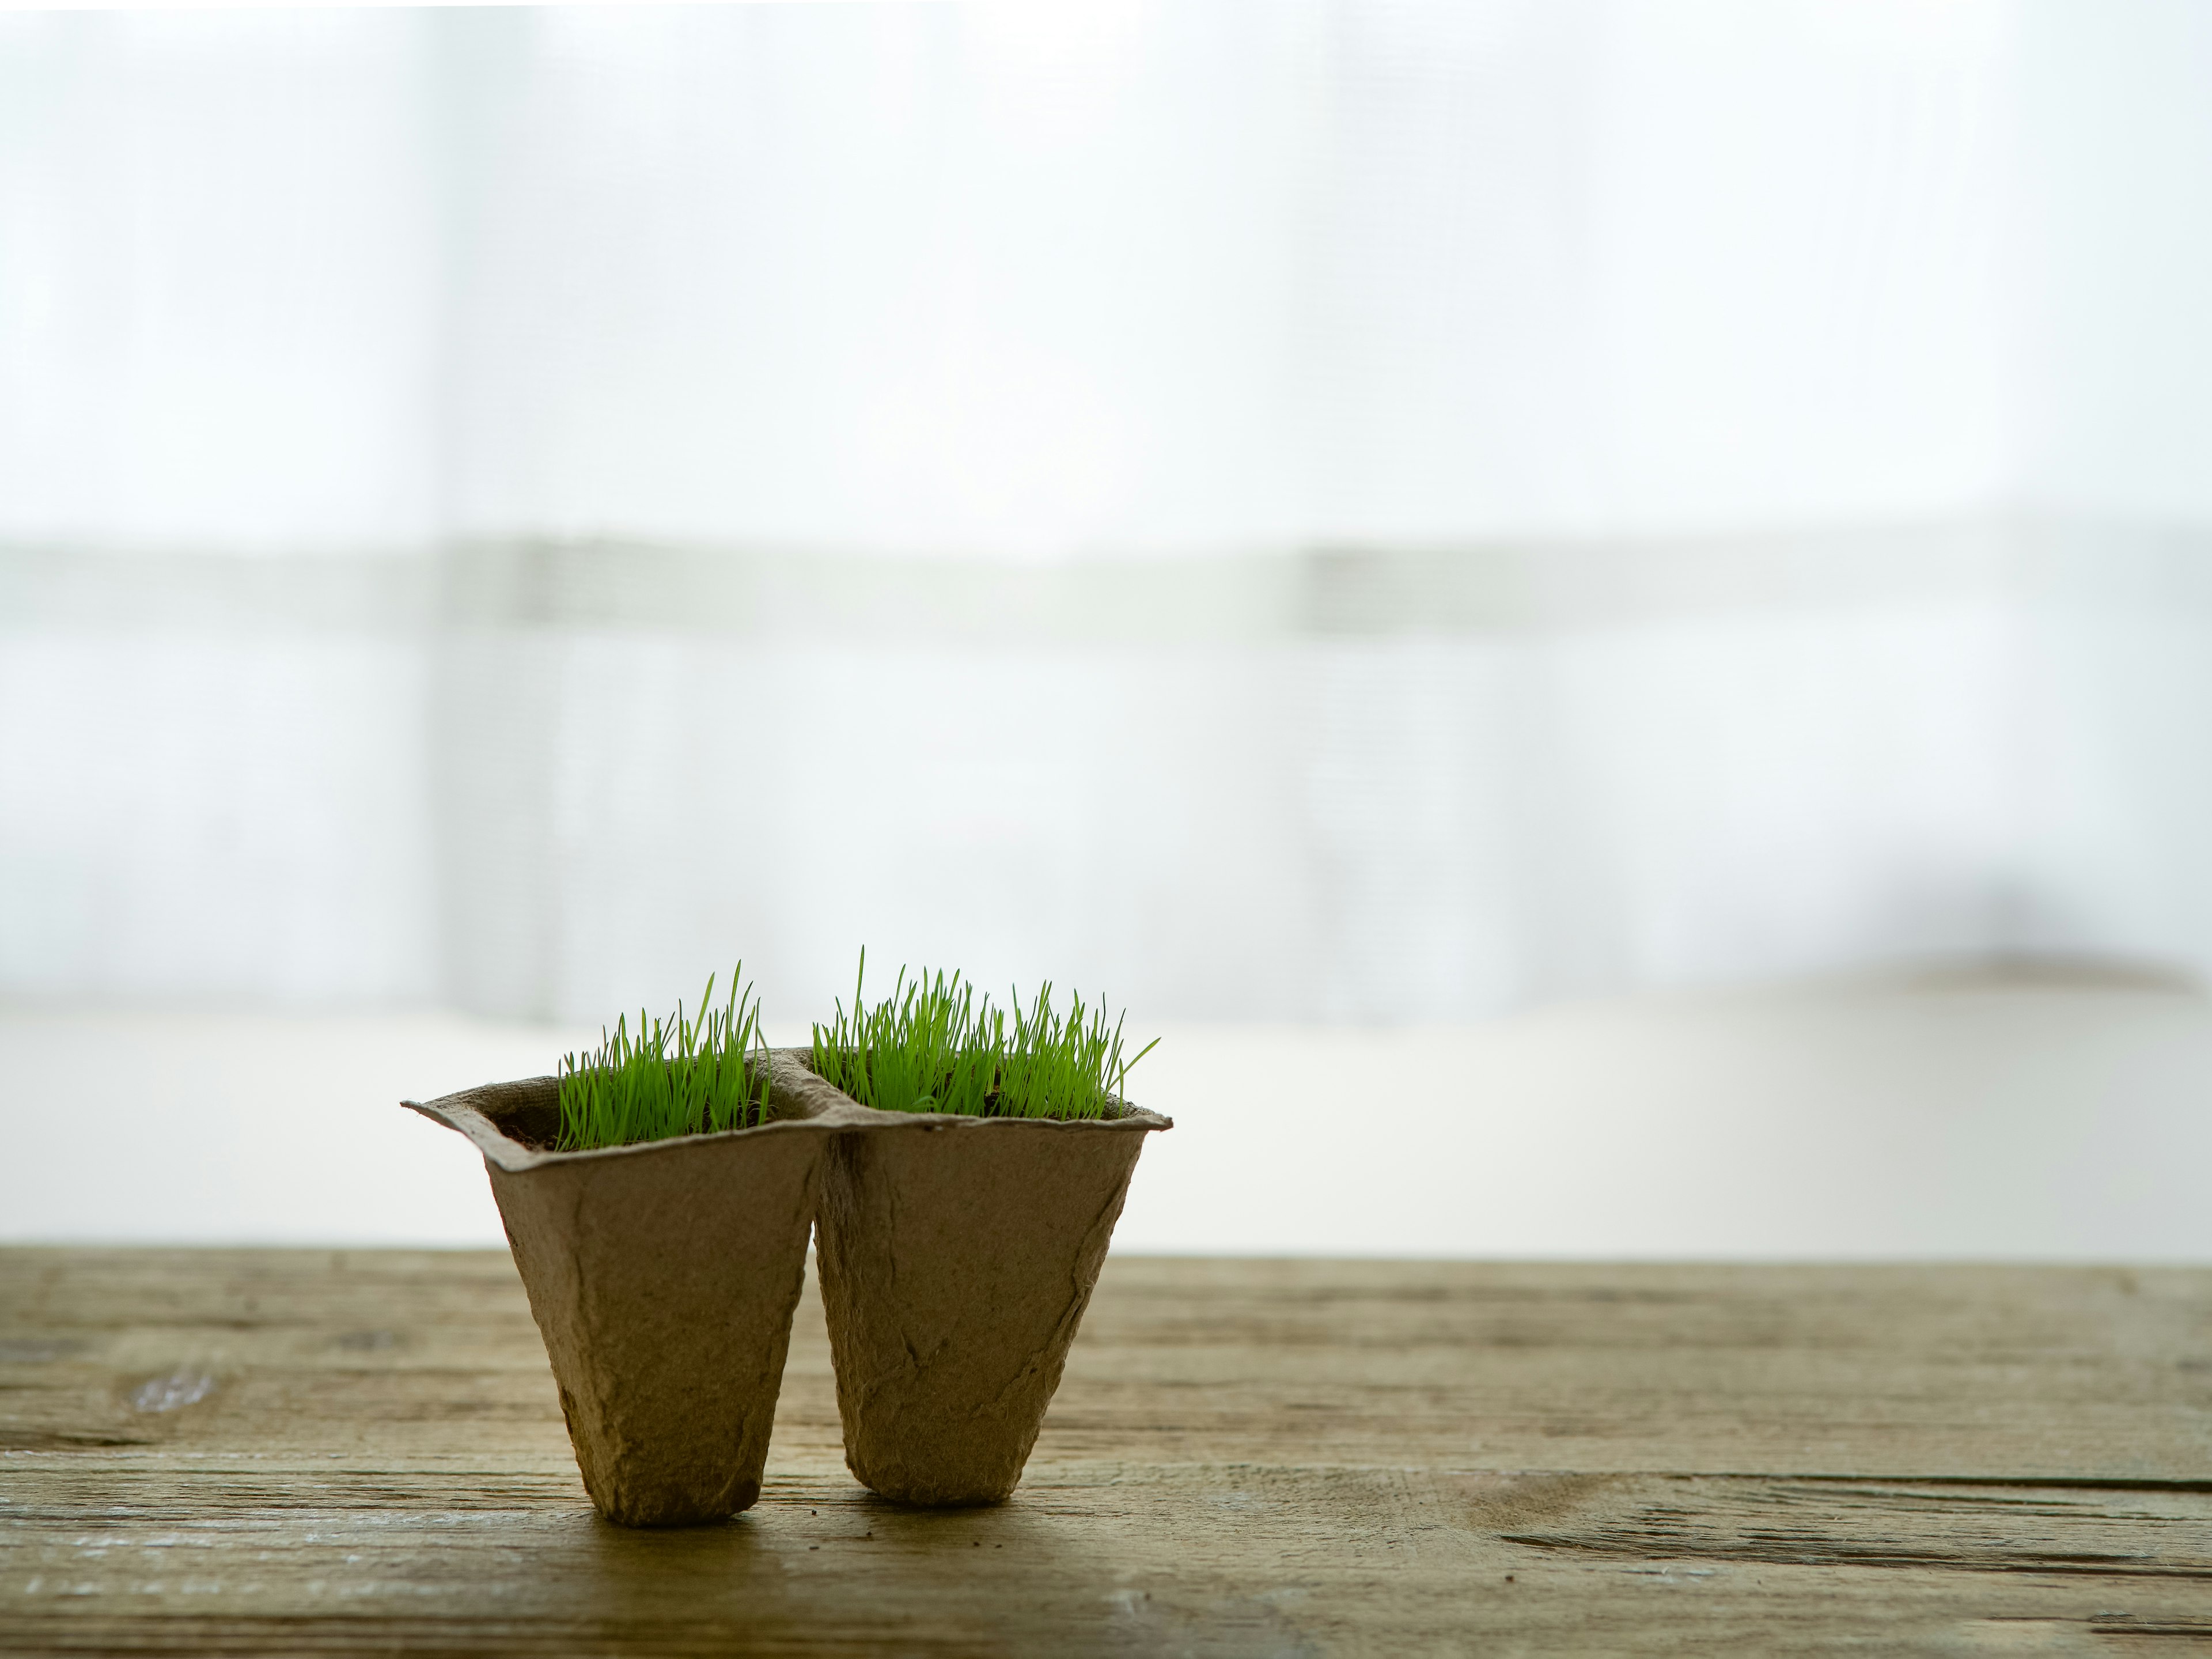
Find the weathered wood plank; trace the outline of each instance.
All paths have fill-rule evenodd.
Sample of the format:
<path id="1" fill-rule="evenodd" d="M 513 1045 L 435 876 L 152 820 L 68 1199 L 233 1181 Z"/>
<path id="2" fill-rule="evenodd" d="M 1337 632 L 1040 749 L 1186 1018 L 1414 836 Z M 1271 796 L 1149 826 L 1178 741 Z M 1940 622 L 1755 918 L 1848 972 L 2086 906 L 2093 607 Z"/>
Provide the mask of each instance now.
<path id="1" fill-rule="evenodd" d="M 904 1513 L 870 1498 L 842 1473 L 818 1304 L 804 1305 L 762 1504 L 726 1527 L 638 1535 L 599 1522 L 582 1498 L 543 1355 L 507 1259 L 479 1253 L 0 1251 L 0 1645 L 21 1651 L 1203 1652 L 2154 1651 L 2212 1645 L 2212 1273 L 1941 1267 L 1766 1268 L 1113 1261 L 1024 1488 L 1003 1509 L 947 1515 Z"/>

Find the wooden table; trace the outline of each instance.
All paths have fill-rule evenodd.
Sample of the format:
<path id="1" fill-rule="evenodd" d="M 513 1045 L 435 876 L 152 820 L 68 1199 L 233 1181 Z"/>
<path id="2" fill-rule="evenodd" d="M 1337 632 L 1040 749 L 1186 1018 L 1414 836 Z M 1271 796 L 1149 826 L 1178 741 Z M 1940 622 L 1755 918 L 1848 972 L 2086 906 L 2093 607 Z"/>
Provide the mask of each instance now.
<path id="1" fill-rule="evenodd" d="M 551 1379 L 510 1262 L 501 1254 L 11 1249 L 0 1259 L 0 1649 L 46 1651 L 1235 1653 L 2097 1653 L 2123 1659 L 2212 1645 L 2212 1271 L 1940 1267 L 1761 1267 L 1113 1260 L 1021 1490 L 995 1510 L 915 1514 L 873 1500 L 843 1472 L 819 1304 L 802 1304 L 763 1501 L 732 1523 L 678 1533 L 625 1533 L 595 1518 L 569 1457 Z"/>

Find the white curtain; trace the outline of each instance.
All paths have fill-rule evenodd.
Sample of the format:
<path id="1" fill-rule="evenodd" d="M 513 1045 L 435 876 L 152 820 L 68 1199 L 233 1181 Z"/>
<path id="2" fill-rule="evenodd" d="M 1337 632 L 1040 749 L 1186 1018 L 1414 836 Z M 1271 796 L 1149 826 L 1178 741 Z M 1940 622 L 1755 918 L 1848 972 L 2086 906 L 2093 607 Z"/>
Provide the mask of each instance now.
<path id="1" fill-rule="evenodd" d="M 0 15 L 0 990 L 15 996 L 218 996 L 310 1004 L 447 999 L 482 1011 L 580 1018 L 674 994 L 741 952 L 793 1018 L 845 981 L 854 953 L 1078 983 L 1158 1018 L 1450 1019 L 1546 995 L 1820 969 L 1922 953 L 2085 951 L 2212 969 L 2212 12 L 2187 3 L 1875 0 L 1149 4 Z"/>

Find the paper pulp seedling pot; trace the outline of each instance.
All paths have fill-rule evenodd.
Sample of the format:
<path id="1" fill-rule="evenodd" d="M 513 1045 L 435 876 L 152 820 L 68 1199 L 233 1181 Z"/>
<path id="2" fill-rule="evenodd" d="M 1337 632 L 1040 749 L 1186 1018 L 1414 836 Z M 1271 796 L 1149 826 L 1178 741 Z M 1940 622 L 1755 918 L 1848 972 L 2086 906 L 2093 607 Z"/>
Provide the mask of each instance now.
<path id="1" fill-rule="evenodd" d="M 1019 1480 L 1096 1283 L 1146 1133 L 1173 1127 L 1170 1120 L 1115 1102 L 1107 1119 L 1066 1121 L 878 1112 L 860 1107 L 832 1090 L 858 1127 L 836 1135 L 824 1164 L 816 1242 L 849 1469 L 863 1484 L 891 1500 L 921 1505 L 975 1505 L 1004 1500 Z M 779 1085 L 800 1066 L 795 1056 L 779 1055 Z M 830 1086 L 805 1073 L 815 1090 Z"/>
<path id="2" fill-rule="evenodd" d="M 826 1147 L 839 1117 L 817 1096 L 771 1095 L 772 1121 L 759 1127 L 585 1152 L 550 1152 L 558 1127 L 558 1079 L 550 1077 L 477 1088 L 410 1108 L 465 1135 L 479 1150 L 549 1358 L 586 1490 L 607 1519 L 629 1526 L 672 1526 L 715 1521 L 749 1506 L 757 1498 Z"/>

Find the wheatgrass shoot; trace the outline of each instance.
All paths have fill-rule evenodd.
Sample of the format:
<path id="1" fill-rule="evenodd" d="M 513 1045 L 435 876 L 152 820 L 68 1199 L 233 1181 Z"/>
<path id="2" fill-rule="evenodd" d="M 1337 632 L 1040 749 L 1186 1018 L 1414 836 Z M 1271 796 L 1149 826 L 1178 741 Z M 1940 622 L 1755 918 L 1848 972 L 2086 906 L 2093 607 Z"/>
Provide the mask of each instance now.
<path id="1" fill-rule="evenodd" d="M 909 981 L 902 966 L 890 997 L 871 1008 L 865 1000 L 865 950 L 850 1013 L 840 1000 L 830 1024 L 812 1025 L 811 1068 L 860 1103 L 878 1109 L 1031 1118 L 1098 1118 L 1123 1094 L 1127 1073 L 1158 1041 L 1125 1058 L 1122 1018 L 1109 1024 L 1104 1000 L 1091 1010 L 1073 993 L 1064 1015 L 1052 1007 L 1052 984 L 1046 981 L 1025 1010 L 1018 989 L 1012 994 L 1012 1021 L 958 975 L 922 970 Z"/>
<path id="2" fill-rule="evenodd" d="M 696 1020 L 687 1017 L 680 1001 L 672 1018 L 650 1020 L 642 1007 L 634 1032 L 623 1016 L 596 1051 L 564 1055 L 559 1066 L 559 1151 L 587 1150 L 758 1126 L 766 1121 L 770 1076 L 759 1027 L 759 1005 L 750 985 L 740 990 L 741 961 L 732 974 L 726 1001 L 719 1010 L 713 1004 L 714 976 L 709 975 Z"/>

